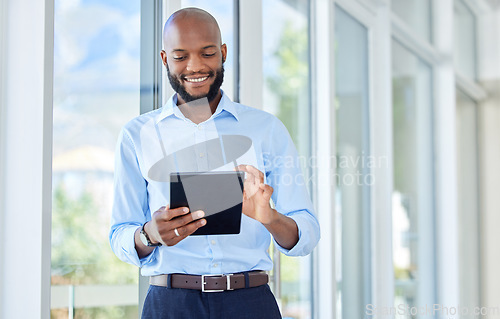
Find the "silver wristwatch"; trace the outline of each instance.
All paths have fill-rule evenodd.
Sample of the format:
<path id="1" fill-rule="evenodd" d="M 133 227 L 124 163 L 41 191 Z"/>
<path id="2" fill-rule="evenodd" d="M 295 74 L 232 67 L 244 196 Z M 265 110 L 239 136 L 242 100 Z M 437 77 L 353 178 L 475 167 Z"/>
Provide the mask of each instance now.
<path id="1" fill-rule="evenodd" d="M 152 247 L 160 246 L 162 245 L 161 243 L 153 244 L 150 240 L 150 239 L 148 235 L 145 231 L 145 226 L 147 222 L 143 224 L 143 225 L 140 232 L 140 239 L 143 244 L 147 246 Z"/>

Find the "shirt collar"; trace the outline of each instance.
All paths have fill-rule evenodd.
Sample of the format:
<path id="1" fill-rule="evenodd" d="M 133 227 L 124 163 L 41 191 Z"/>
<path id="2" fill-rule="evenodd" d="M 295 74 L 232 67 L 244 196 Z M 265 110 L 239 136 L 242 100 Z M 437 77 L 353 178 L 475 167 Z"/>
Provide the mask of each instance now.
<path id="1" fill-rule="evenodd" d="M 156 118 L 156 123 L 158 123 L 167 117 L 172 116 L 176 116 L 179 118 L 184 119 L 184 116 L 177 106 L 177 95 L 175 92 L 164 105 L 160 114 Z M 211 118 L 215 118 L 224 111 L 228 112 L 230 114 L 239 122 L 239 118 L 237 112 L 235 103 L 221 90 L 222 96 L 220 101 L 215 112 Z"/>

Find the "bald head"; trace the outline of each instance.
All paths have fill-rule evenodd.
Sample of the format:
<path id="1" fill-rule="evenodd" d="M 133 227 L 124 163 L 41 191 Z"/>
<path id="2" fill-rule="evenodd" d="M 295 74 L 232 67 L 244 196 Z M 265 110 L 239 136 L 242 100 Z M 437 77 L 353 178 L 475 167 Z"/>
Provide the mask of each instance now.
<path id="1" fill-rule="evenodd" d="M 206 97 L 209 101 L 213 112 L 216 108 L 221 96 L 220 88 L 222 84 L 224 71 L 223 64 L 226 60 L 227 46 L 222 43 L 220 29 L 214 17 L 204 10 L 193 8 L 186 8 L 173 13 L 165 24 L 163 36 L 164 48 L 161 52 L 162 61 L 167 69 L 167 75 L 172 86 L 178 95 L 178 103 L 185 103 Z"/>
<path id="2" fill-rule="evenodd" d="M 187 36 L 189 32 L 195 32 L 200 34 L 205 37 L 209 41 L 213 41 L 220 45 L 223 43 L 219 26 L 215 18 L 210 13 L 198 8 L 184 8 L 173 13 L 169 18 L 165 24 L 163 32 L 163 39 L 165 47 L 176 39 L 177 36 Z"/>

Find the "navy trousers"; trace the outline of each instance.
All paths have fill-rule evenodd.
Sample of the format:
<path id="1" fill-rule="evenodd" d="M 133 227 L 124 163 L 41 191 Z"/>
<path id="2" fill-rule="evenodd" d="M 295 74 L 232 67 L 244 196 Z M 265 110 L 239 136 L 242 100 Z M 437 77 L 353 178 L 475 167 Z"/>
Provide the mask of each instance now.
<path id="1" fill-rule="evenodd" d="M 259 287 L 220 292 L 202 292 L 197 290 L 170 288 L 150 285 L 145 301 L 142 315 L 142 319 L 257 319 L 280 319 L 281 315 L 275 299 L 268 285 L 259 286 Z"/>

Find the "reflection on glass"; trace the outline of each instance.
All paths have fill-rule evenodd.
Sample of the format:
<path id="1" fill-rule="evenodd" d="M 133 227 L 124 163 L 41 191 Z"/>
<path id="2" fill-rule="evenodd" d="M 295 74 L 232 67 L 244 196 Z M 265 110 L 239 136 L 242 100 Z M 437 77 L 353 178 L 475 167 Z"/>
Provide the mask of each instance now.
<path id="1" fill-rule="evenodd" d="M 294 1 L 271 0 L 262 2 L 263 14 L 263 69 L 264 81 L 263 94 L 264 110 L 277 115 L 287 128 L 301 156 L 309 159 L 311 140 L 309 85 L 310 79 L 309 74 L 308 1 L 304 0 Z M 300 318 L 311 318 L 311 257 L 288 257 L 281 255 L 281 294 L 280 298 L 283 317 Z M 303 170 L 307 181 L 310 173 L 304 166 Z"/>
<path id="2" fill-rule="evenodd" d="M 480 306 L 480 272 L 479 263 L 480 259 L 479 244 L 479 196 L 478 191 L 479 187 L 478 174 L 478 149 L 477 104 L 471 98 L 460 91 L 457 91 L 457 115 L 456 119 L 457 147 L 458 205 L 459 241 L 460 305 L 464 308 L 471 309 Z M 460 316 L 464 319 L 474 318 L 473 313 Z"/>
<path id="3" fill-rule="evenodd" d="M 398 43 L 394 41 L 392 47 L 393 63 L 392 67 L 393 77 L 393 135 L 394 163 L 394 188 L 392 196 L 393 246 L 393 257 L 395 277 L 395 305 L 404 305 L 415 306 L 435 303 L 435 270 L 434 231 L 433 176 L 432 133 L 432 73 L 431 68 L 412 53 Z"/>
<path id="4" fill-rule="evenodd" d="M 432 42 L 432 11 L 431 0 L 391 0 L 391 10 L 415 32 L 423 39 L 429 42 Z"/>
<path id="5" fill-rule="evenodd" d="M 234 55 L 234 35 L 235 29 L 234 14 L 234 5 L 233 1 L 221 0 L 214 0 L 210 1 L 202 0 L 182 0 L 180 5 L 184 8 L 189 7 L 196 7 L 205 10 L 211 14 L 217 21 L 221 30 L 222 39 L 222 43 L 226 43 L 228 52 L 226 61 L 224 64 L 224 81 L 221 88 L 230 98 L 234 100 L 234 76 L 235 72 L 234 68 L 234 64 L 237 58 Z"/>
<path id="6" fill-rule="evenodd" d="M 476 19 L 473 13 L 465 3 L 460 0 L 456 0 L 454 3 L 454 57 L 455 66 L 459 72 L 471 79 L 476 80 L 476 35 Z"/>
<path id="7" fill-rule="evenodd" d="M 365 305 L 369 304 L 371 287 L 370 282 L 370 208 L 369 188 L 374 181 L 369 177 L 370 167 L 367 161 L 369 156 L 369 114 L 368 59 L 368 40 L 367 29 L 341 8 L 335 7 L 335 24 L 336 108 L 337 183 L 336 194 L 336 238 L 337 244 L 336 259 L 337 289 L 338 287 L 337 318 L 363 318 L 365 314 Z"/>
<path id="8" fill-rule="evenodd" d="M 139 111 L 140 2 L 68 1 L 57 0 L 55 4 L 55 27 L 53 165 L 52 262 L 51 276 L 52 288 L 52 305 L 51 318 L 66 318 L 70 317 L 85 318 L 137 318 L 137 269 L 118 260 L 111 251 L 108 241 L 109 224 L 112 196 L 114 150 L 120 128 Z M 68 301 L 74 292 L 76 309 L 68 308 Z M 93 296 L 102 296 L 98 302 L 91 301 Z M 110 300 L 109 295 L 116 297 Z"/>

